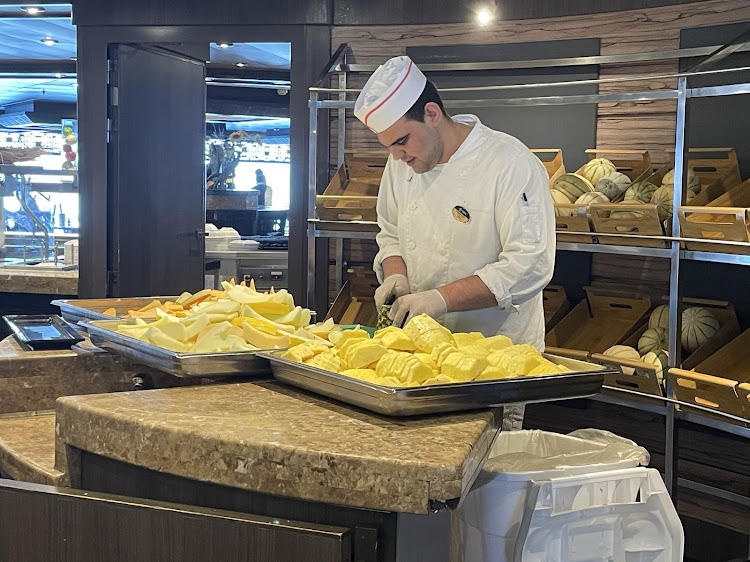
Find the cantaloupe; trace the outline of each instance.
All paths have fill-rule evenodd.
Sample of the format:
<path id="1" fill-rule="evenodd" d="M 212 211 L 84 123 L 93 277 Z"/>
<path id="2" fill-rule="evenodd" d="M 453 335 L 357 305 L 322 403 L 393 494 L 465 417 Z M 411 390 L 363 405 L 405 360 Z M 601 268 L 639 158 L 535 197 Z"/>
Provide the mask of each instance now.
<path id="1" fill-rule="evenodd" d="M 668 305 L 660 305 L 653 310 L 649 318 L 648 328 L 659 328 L 667 331 L 669 326 L 669 309 Z"/>
<path id="2" fill-rule="evenodd" d="M 593 186 L 585 177 L 572 173 L 566 173 L 558 177 L 553 184 L 553 188 L 566 194 L 570 198 L 571 202 L 575 202 L 582 194 L 589 192 L 594 191 Z"/>
<path id="3" fill-rule="evenodd" d="M 609 198 L 608 198 L 602 193 L 594 191 L 595 192 L 589 192 L 584 194 L 577 199 L 575 203 L 578 204 L 605 204 L 610 202 Z"/>
<path id="4" fill-rule="evenodd" d="M 673 213 L 673 185 L 663 185 L 655 190 L 652 196 L 651 203 L 657 205 L 657 210 L 660 221 L 664 221 L 672 217 Z M 686 203 L 688 203 L 695 197 L 695 193 L 687 190 Z"/>
<path id="5" fill-rule="evenodd" d="M 658 352 L 668 348 L 668 335 L 666 330 L 659 328 L 648 328 L 641 337 L 638 342 L 638 350 L 641 355 L 644 355 L 649 352 L 654 351 Z"/>
<path id="6" fill-rule="evenodd" d="M 652 365 L 656 368 L 656 376 L 660 386 L 663 386 L 663 372 L 668 366 L 666 359 L 667 355 L 663 350 L 659 352 L 649 352 L 639 359 L 643 362 Z"/>
<path id="7" fill-rule="evenodd" d="M 595 184 L 595 190 L 602 193 L 608 197 L 611 201 L 626 191 L 632 182 L 627 175 L 615 171 L 605 175 Z"/>
<path id="8" fill-rule="evenodd" d="M 646 203 L 650 203 L 652 197 L 657 188 L 657 186 L 649 182 L 644 181 L 632 184 L 625 192 L 624 199 L 625 201 L 636 200 Z"/>
<path id="9" fill-rule="evenodd" d="M 580 170 L 580 174 L 588 180 L 594 186 L 603 176 L 616 171 L 615 165 L 609 160 L 605 158 L 594 158 L 584 165 Z"/>
<path id="10" fill-rule="evenodd" d="M 640 360 L 640 355 L 637 350 L 629 346 L 621 345 L 615 345 L 604 351 L 602 355 L 623 359 L 636 361 Z M 629 367 L 621 366 L 623 373 L 627 375 L 631 375 L 634 373 L 634 369 Z"/>
<path id="11" fill-rule="evenodd" d="M 688 168 L 688 190 L 696 194 L 701 191 L 701 183 L 699 177 L 692 168 Z M 673 169 L 666 173 L 662 180 L 662 185 L 673 188 L 674 182 L 674 169 Z"/>
<path id="12" fill-rule="evenodd" d="M 711 311 L 703 307 L 692 307 L 684 310 L 682 316 L 682 347 L 691 354 L 718 332 L 720 328 L 720 324 L 718 320 Z"/>
<path id="13" fill-rule="evenodd" d="M 560 191 L 556 189 L 550 189 L 550 193 L 555 207 L 555 216 L 570 216 L 572 210 L 568 208 L 561 208 L 556 205 L 568 205 L 574 202 L 570 200 L 567 194 Z"/>

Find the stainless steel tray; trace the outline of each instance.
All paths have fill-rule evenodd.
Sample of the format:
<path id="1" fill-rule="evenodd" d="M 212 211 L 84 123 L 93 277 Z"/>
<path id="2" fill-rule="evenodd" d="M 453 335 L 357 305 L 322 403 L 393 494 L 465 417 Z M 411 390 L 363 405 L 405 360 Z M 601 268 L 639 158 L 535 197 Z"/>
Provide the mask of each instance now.
<path id="1" fill-rule="evenodd" d="M 379 413 L 394 416 L 410 416 L 475 409 L 515 403 L 528 403 L 587 397 L 600 392 L 606 372 L 613 372 L 612 368 L 544 353 L 546 358 L 570 368 L 573 372 L 553 375 L 524 377 L 404 388 L 392 388 L 369 383 L 281 358 L 278 352 L 265 352 L 260 354 L 269 360 L 274 377 L 283 382 Z"/>
<path id="2" fill-rule="evenodd" d="M 74 323 L 89 320 L 110 320 L 114 317 L 102 313 L 109 308 L 115 308 L 117 317 L 122 317 L 130 310 L 138 310 L 156 299 L 163 302 L 169 300 L 174 301 L 177 296 L 158 296 L 154 297 L 113 298 L 103 299 L 58 299 L 51 301 L 51 304 L 60 308 L 62 317 L 69 322 Z"/>
<path id="3" fill-rule="evenodd" d="M 117 326 L 130 321 L 128 320 L 83 321 L 78 324 L 88 331 L 91 342 L 98 347 L 128 358 L 134 362 L 180 377 L 216 377 L 250 375 L 270 375 L 270 367 L 267 357 L 258 355 L 258 351 L 204 353 L 178 353 L 115 332 Z"/>

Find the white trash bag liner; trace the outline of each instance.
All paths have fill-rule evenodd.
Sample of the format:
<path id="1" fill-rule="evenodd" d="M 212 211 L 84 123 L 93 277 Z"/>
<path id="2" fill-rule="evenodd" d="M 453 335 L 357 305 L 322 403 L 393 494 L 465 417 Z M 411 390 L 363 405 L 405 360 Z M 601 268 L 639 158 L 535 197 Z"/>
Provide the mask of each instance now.
<path id="1" fill-rule="evenodd" d="M 474 562 L 512 560 L 515 543 L 530 490 L 534 482 L 545 481 L 555 478 L 631 468 L 649 463 L 650 457 L 647 450 L 633 442 L 606 431 L 585 428 L 566 435 L 536 430 L 525 430 L 499 433 L 493 444 L 482 471 L 463 503 L 452 515 L 452 560 Z"/>

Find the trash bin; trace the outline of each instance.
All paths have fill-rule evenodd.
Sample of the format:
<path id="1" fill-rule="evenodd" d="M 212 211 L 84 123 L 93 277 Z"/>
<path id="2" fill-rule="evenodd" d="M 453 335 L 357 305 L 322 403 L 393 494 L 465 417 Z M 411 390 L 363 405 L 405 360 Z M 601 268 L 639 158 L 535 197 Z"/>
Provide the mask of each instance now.
<path id="1" fill-rule="evenodd" d="M 451 561 L 478 562 L 576 560 L 638 560 L 661 561 L 681 560 L 683 539 L 681 524 L 657 471 L 638 467 L 649 463 L 648 452 L 631 441 L 601 430 L 580 430 L 567 435 L 532 430 L 500 433 L 494 442 L 482 471 L 466 498 L 452 516 Z"/>

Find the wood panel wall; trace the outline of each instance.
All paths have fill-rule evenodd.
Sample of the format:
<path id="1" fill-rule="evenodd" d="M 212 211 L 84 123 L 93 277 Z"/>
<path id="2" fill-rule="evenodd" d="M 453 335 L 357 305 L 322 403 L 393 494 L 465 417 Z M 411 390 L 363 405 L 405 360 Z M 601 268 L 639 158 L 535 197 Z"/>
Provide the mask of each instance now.
<path id="1" fill-rule="evenodd" d="M 482 28 L 470 23 L 423 25 L 334 26 L 332 33 L 332 50 L 342 43 L 350 44 L 355 62 L 363 64 L 381 63 L 393 56 L 405 54 L 407 47 L 470 44 L 514 43 L 596 37 L 601 37 L 601 55 L 608 55 L 678 49 L 680 29 L 750 20 L 750 4 L 745 0 L 710 0 L 688 4 L 581 16 L 509 21 L 500 21 Z M 644 149 L 649 151 L 656 167 L 667 162 L 666 150 L 674 146 L 676 102 L 672 101 L 650 101 L 652 102 L 598 104 L 596 143 L 598 147 Z M 677 72 L 677 61 L 646 64 L 604 65 L 599 69 L 601 78 L 669 74 Z M 379 147 L 376 137 L 347 111 L 346 148 L 364 148 Z M 653 79 L 644 81 L 600 85 L 600 92 L 638 91 L 675 88 L 676 80 Z M 331 116 L 331 164 L 335 169 L 337 117 Z M 659 271 L 649 284 L 653 292 L 660 292 L 663 287 L 664 271 Z M 347 86 L 351 88 L 361 87 L 368 76 L 364 75 L 349 75 Z M 345 252 L 345 259 L 354 261 L 371 260 L 374 254 L 353 256 Z M 372 251 L 373 245 L 365 244 L 363 249 Z M 607 285 L 612 279 L 601 280 Z"/>
<path id="2" fill-rule="evenodd" d="M 404 55 L 407 47 L 470 44 L 512 43 L 595 37 L 601 37 L 601 55 L 609 55 L 675 49 L 679 47 L 679 32 L 684 28 L 750 20 L 750 4 L 745 0 L 711 0 L 682 5 L 582 16 L 498 22 L 482 28 L 472 24 L 376 26 L 372 27 L 334 26 L 332 33 L 332 49 L 345 42 L 350 45 L 357 63 L 380 64 L 392 56 Z M 651 151 L 656 164 L 666 161 L 663 151 L 673 145 L 675 103 L 671 101 L 600 104 L 598 113 L 597 146 L 643 149 Z M 678 66 L 675 62 L 602 66 L 601 78 L 675 72 Z M 347 125 L 347 148 L 377 146 L 377 139 L 353 118 Z M 600 92 L 651 89 L 658 89 L 675 85 L 671 81 L 651 80 L 632 84 L 600 85 Z M 364 76 L 350 76 L 349 87 L 361 86 Z"/>

